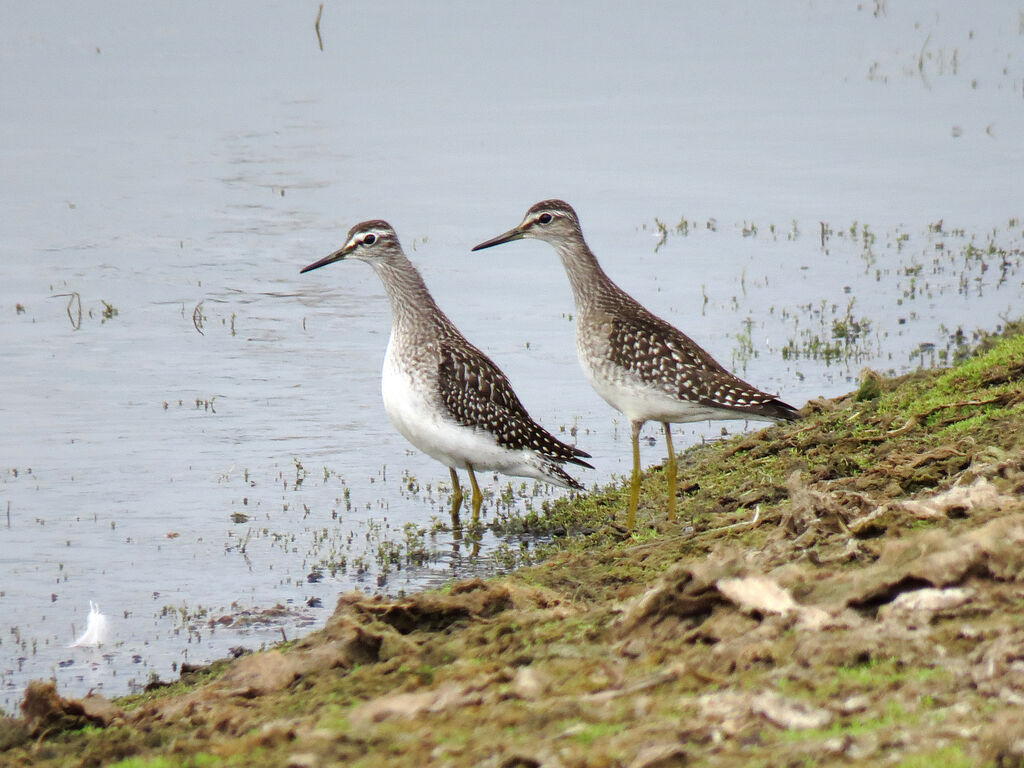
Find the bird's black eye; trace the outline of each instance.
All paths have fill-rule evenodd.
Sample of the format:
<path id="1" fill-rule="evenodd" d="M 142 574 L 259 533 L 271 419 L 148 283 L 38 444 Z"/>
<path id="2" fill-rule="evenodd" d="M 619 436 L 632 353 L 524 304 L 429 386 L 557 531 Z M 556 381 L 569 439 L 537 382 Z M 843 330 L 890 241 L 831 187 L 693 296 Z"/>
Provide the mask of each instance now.
<path id="1" fill-rule="evenodd" d="M 374 234 L 370 233 L 365 236 L 362 240 L 362 244 L 367 245 L 373 245 L 376 241 L 378 237 Z"/>
<path id="2" fill-rule="evenodd" d="M 551 214 L 547 213 L 543 213 L 538 217 L 537 221 L 542 224 L 549 224 L 553 218 Z"/>

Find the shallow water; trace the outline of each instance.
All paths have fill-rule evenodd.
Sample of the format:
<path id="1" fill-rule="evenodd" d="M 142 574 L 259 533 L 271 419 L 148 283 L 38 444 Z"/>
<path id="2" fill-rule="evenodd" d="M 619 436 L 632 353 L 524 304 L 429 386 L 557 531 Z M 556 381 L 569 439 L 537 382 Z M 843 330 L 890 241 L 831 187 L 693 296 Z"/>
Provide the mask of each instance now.
<path id="1" fill-rule="evenodd" d="M 512 227 L 535 200 L 560 195 L 576 205 L 590 244 L 614 279 L 749 380 L 795 404 L 849 390 L 863 366 L 898 372 L 941 361 L 958 329 L 990 328 L 1018 313 L 1022 294 L 1020 165 L 1024 157 L 1023 23 L 1017 8 L 999 3 L 969 9 L 953 2 L 849 7 L 837 4 L 651 5 L 627 15 L 618 4 L 588 4 L 586 11 L 531 2 L 508 7 L 398 2 L 324 7 L 321 52 L 313 30 L 316 5 L 234 3 L 153 8 L 115 4 L 10 6 L 0 27 L 0 319 L 0 708 L 14 709 L 27 679 L 56 677 L 64 693 L 124 693 L 184 662 L 198 663 L 319 625 L 345 589 L 396 592 L 493 565 L 491 535 L 475 559 L 446 532 L 421 533 L 446 516 L 447 472 L 392 433 L 379 402 L 379 369 L 390 321 L 382 289 L 366 265 L 344 263 L 300 277 L 298 269 L 339 246 L 349 225 L 371 217 L 391 220 L 443 308 L 506 371 L 533 416 L 556 432 L 573 429 L 598 470 L 577 473 L 589 486 L 628 472 L 628 429 L 586 385 L 575 363 L 569 287 L 549 246 L 523 241 L 473 255 L 471 245 Z M 111 638 L 101 650 L 67 649 L 84 625 L 92 598 L 110 618 Z M 678 426 L 678 447 L 721 433 L 717 423 Z M 647 429 L 645 464 L 664 455 L 657 428 Z M 243 629 L 208 622 L 247 610 L 258 615 Z M 421 567 L 404 566 L 404 546 L 435 553 Z M 516 497 L 518 507 L 545 498 L 530 480 Z M 485 478 L 495 493 L 508 481 Z"/>

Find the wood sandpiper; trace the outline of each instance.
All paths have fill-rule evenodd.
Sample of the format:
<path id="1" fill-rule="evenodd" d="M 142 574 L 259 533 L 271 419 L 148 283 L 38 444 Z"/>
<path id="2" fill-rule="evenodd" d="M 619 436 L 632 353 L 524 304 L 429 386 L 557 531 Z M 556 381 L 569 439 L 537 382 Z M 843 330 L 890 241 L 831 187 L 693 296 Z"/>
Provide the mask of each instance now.
<path id="1" fill-rule="evenodd" d="M 712 419 L 747 419 L 780 422 L 797 418 L 797 410 L 772 395 L 764 393 L 728 372 L 690 338 L 646 309 L 609 279 L 585 241 L 574 209 L 562 200 L 546 200 L 531 207 L 518 227 L 473 247 L 474 251 L 525 238 L 544 240 L 555 248 L 569 277 L 576 308 L 576 346 L 581 367 L 596 392 L 630 421 L 633 463 L 626 528 L 633 528 L 638 501 L 640 476 L 639 435 L 642 424 L 651 419 L 662 423 L 667 444 L 668 518 L 675 519 L 676 459 L 672 444 L 671 424 Z"/>
<path id="2" fill-rule="evenodd" d="M 433 300 L 418 270 L 405 255 L 391 225 L 375 219 L 353 226 L 342 248 L 300 270 L 304 273 L 350 257 L 369 263 L 383 283 L 392 310 L 392 326 L 383 365 L 381 389 L 385 410 L 393 426 L 415 447 L 449 467 L 453 489 L 452 510 L 453 525 L 457 526 L 462 497 L 456 469 L 467 470 L 472 489 L 472 524 L 477 525 L 482 498 L 474 470 L 495 470 L 505 474 L 533 478 L 565 488 L 582 489 L 582 485 L 562 469 L 563 462 L 593 468 L 583 460 L 591 455 L 562 442 L 532 420 L 503 373 L 485 354 L 468 342 Z"/>

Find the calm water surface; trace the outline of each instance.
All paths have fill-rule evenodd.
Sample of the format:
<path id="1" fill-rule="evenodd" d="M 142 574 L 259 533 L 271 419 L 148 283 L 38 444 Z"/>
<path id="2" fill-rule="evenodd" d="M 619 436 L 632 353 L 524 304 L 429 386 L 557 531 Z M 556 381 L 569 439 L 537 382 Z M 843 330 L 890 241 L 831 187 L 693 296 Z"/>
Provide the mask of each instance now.
<path id="1" fill-rule="evenodd" d="M 319 50 L 313 28 L 317 3 L 189 3 L 160 8 L 99 2 L 6 4 L 0 34 L 0 515 L 0 708 L 14 710 L 28 678 L 55 678 L 67 694 L 123 693 L 188 662 L 199 663 L 319 626 L 343 590 L 398 592 L 491 566 L 492 535 L 475 560 L 445 532 L 423 534 L 447 510 L 447 471 L 405 444 L 386 422 L 379 398 L 379 369 L 390 322 L 383 290 L 366 265 L 345 263 L 301 277 L 298 269 L 339 246 L 353 222 L 388 218 L 451 318 L 505 369 L 532 415 L 554 431 L 573 429 L 598 470 L 578 473 L 589 486 L 628 472 L 628 430 L 586 384 L 576 366 L 568 284 L 549 246 L 523 242 L 472 255 L 471 245 L 510 228 L 537 199 L 562 196 L 578 209 L 590 244 L 614 279 L 750 380 L 795 404 L 849 390 L 862 366 L 898 371 L 940 361 L 957 329 L 991 328 L 1021 312 L 1024 21 L 1014 4 L 909 3 L 856 6 L 844 3 L 645 4 L 628 12 L 622 4 L 326 3 Z M 90 598 L 110 617 L 110 639 L 99 651 L 67 648 L 84 626 Z M 380 571 L 379 560 L 406 543 L 409 523 L 434 557 L 424 566 Z M 719 435 L 723 424 L 680 425 L 680 446 Z M 539 503 L 549 491 L 515 481 L 516 508 Z M 643 447 L 645 463 L 661 460 L 662 443 Z M 243 628 L 209 621 L 241 614 Z M 498 494 L 508 481 L 486 477 Z"/>

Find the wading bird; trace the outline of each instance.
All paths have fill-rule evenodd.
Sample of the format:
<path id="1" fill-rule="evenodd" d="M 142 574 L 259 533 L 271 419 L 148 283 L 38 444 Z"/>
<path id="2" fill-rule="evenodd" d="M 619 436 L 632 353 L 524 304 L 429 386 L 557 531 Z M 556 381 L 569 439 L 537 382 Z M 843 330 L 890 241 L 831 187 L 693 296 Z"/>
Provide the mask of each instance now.
<path id="1" fill-rule="evenodd" d="M 485 354 L 468 342 L 433 300 L 418 270 L 405 255 L 393 229 L 386 221 L 372 220 L 353 226 L 342 248 L 300 270 L 304 273 L 350 257 L 370 264 L 384 285 L 392 311 L 392 328 L 383 364 L 381 388 L 385 410 L 393 426 L 415 447 L 449 467 L 453 489 L 452 511 L 453 525 L 458 526 L 458 514 L 463 498 L 456 470 L 467 470 L 472 489 L 472 523 L 477 524 L 482 497 L 474 472 L 478 470 L 494 470 L 504 474 L 533 478 L 565 488 L 582 489 L 581 485 L 560 466 L 567 462 L 592 469 L 583 459 L 590 455 L 562 442 L 532 420 L 503 373 Z"/>
<path id="2" fill-rule="evenodd" d="M 474 251 L 525 238 L 542 240 L 554 246 L 569 278 L 576 309 L 576 346 L 581 367 L 596 392 L 630 421 L 633 459 L 627 526 L 632 531 L 638 502 L 640 476 L 639 435 L 642 425 L 649 420 L 662 422 L 667 445 L 668 519 L 675 518 L 676 460 L 671 437 L 671 424 L 709 419 L 747 419 L 780 422 L 797 418 L 797 410 L 773 396 L 757 389 L 728 372 L 689 337 L 645 308 L 620 288 L 605 274 L 583 237 L 578 218 L 571 206 L 560 200 L 548 200 L 533 205 L 516 228 L 473 247 Z"/>

